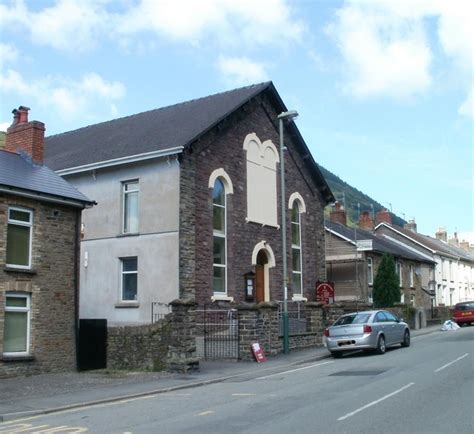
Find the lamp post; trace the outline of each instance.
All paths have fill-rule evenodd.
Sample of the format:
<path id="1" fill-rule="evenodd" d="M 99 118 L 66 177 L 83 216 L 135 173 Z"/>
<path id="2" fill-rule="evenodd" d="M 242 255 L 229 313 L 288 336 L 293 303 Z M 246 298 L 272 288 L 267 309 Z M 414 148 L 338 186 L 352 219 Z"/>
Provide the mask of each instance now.
<path id="1" fill-rule="evenodd" d="M 280 158 L 281 180 L 281 208 L 282 246 L 283 268 L 283 284 L 284 288 L 283 313 L 283 349 L 285 354 L 289 354 L 289 330 L 288 307 L 288 282 L 287 259 L 286 219 L 286 205 L 285 182 L 285 163 L 284 152 L 285 148 L 284 143 L 284 121 L 287 120 L 289 122 L 296 118 L 298 115 L 297 111 L 293 110 L 284 112 L 278 115 L 279 125 L 280 147 Z"/>

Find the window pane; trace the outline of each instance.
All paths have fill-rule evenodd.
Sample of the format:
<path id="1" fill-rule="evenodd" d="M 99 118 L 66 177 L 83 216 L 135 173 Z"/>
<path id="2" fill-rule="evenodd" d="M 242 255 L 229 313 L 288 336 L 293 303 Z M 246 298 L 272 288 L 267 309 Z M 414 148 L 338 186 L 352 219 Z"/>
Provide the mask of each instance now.
<path id="1" fill-rule="evenodd" d="M 125 183 L 125 191 L 138 190 L 139 188 L 139 184 L 140 183 L 136 182 Z"/>
<path id="2" fill-rule="evenodd" d="M 220 207 L 218 206 L 214 206 L 213 209 L 213 229 L 220 232 L 225 233 L 225 208 Z"/>
<path id="3" fill-rule="evenodd" d="M 132 233 L 138 232 L 138 192 L 134 192 L 132 193 L 127 193 L 124 198 L 125 202 L 124 207 L 124 231 Z"/>
<path id="4" fill-rule="evenodd" d="M 292 208 L 291 213 L 292 222 L 297 223 L 299 223 L 299 208 L 297 203 L 295 202 Z"/>
<path id="5" fill-rule="evenodd" d="M 26 312 L 5 312 L 4 337 L 4 352 L 25 352 L 28 350 L 27 345 L 27 337 L 28 317 Z"/>
<path id="6" fill-rule="evenodd" d="M 9 212 L 9 219 L 18 220 L 16 221 L 30 222 L 31 220 L 31 213 L 24 211 L 12 209 L 10 209 Z"/>
<path id="7" fill-rule="evenodd" d="M 27 307 L 27 301 L 26 297 L 21 297 L 7 296 L 6 301 L 6 307 Z"/>
<path id="8" fill-rule="evenodd" d="M 30 227 L 20 226 L 12 224 L 8 224 L 7 245 L 7 263 L 10 264 L 28 266 L 29 264 L 29 256 L 30 234 Z"/>
<path id="9" fill-rule="evenodd" d="M 225 252 L 225 238 L 215 237 L 214 236 L 213 243 L 213 248 L 214 256 L 213 263 L 216 264 L 225 265 L 226 261 Z"/>
<path id="10" fill-rule="evenodd" d="M 122 259 L 123 267 L 123 271 L 137 271 L 137 258 L 130 258 L 126 259 Z"/>
<path id="11" fill-rule="evenodd" d="M 216 292 L 221 292 L 225 293 L 225 268 L 223 267 L 214 267 L 213 278 L 213 291 Z"/>
<path id="12" fill-rule="evenodd" d="M 294 224 L 293 222 L 291 227 L 292 233 L 292 244 L 295 245 L 299 246 L 300 244 L 300 228 L 299 224 Z"/>
<path id="13" fill-rule="evenodd" d="M 135 273 L 131 274 L 123 274 L 123 300 L 137 300 L 137 275 L 138 274 Z"/>
<path id="14" fill-rule="evenodd" d="M 292 289 L 293 293 L 301 293 L 301 274 L 299 273 L 292 273 Z"/>
<path id="15" fill-rule="evenodd" d="M 292 249 L 292 260 L 293 270 L 296 271 L 301 271 L 301 262 L 300 257 L 301 253 L 299 249 Z"/>
<path id="16" fill-rule="evenodd" d="M 225 193 L 223 184 L 221 180 L 217 179 L 215 182 L 213 192 L 213 203 L 225 206 Z"/>

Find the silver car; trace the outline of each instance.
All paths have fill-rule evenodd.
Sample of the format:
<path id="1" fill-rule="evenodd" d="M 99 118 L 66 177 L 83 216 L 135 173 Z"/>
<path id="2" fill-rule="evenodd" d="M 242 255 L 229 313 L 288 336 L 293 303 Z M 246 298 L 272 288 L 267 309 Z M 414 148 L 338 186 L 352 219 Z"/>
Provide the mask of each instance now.
<path id="1" fill-rule="evenodd" d="M 397 344 L 401 344 L 404 348 L 410 346 L 410 330 L 408 324 L 399 319 L 393 313 L 383 310 L 374 310 L 345 314 L 336 320 L 333 325 L 324 330 L 324 334 L 326 347 L 335 358 L 342 356 L 343 352 L 358 350 L 374 350 L 378 354 L 384 354 L 387 347 Z"/>

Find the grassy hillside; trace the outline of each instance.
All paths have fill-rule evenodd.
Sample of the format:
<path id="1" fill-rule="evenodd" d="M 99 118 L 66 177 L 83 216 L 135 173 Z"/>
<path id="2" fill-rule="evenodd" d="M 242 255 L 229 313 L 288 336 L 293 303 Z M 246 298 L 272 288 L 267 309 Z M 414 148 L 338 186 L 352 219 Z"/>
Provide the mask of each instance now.
<path id="1" fill-rule="evenodd" d="M 5 144 L 5 140 L 6 134 L 5 132 L 0 131 L 0 149 L 3 149 Z"/>
<path id="2" fill-rule="evenodd" d="M 323 167 L 319 166 L 335 197 L 339 201 L 343 204 L 343 196 L 345 196 L 345 203 L 349 226 L 353 226 L 358 219 L 358 204 L 360 204 L 360 212 L 365 211 L 373 212 L 371 206 L 372 204 L 375 212 L 376 213 L 384 208 L 387 208 L 364 193 L 348 184 L 338 177 Z M 406 221 L 392 213 L 392 220 L 394 224 L 403 226 Z M 327 207 L 326 212 L 328 215 L 330 211 L 330 207 Z"/>

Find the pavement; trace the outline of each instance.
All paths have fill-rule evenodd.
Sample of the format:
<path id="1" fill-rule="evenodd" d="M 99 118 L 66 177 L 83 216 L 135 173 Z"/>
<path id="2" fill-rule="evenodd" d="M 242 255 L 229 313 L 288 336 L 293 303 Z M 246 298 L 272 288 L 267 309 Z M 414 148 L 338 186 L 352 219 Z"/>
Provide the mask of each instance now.
<path id="1" fill-rule="evenodd" d="M 140 372 L 104 370 L 47 374 L 25 377 L 19 377 L 0 380 L 0 422 L 49 413 L 129 399 L 221 382 L 240 377 L 265 374 L 324 359 L 331 356 L 324 346 L 292 351 L 288 354 L 282 354 L 269 358 L 266 363 L 225 361 L 200 361 L 200 371 L 187 374 L 181 374 L 162 372 Z M 412 330 L 412 338 L 426 334 L 440 331 L 441 324 L 417 330 Z"/>

